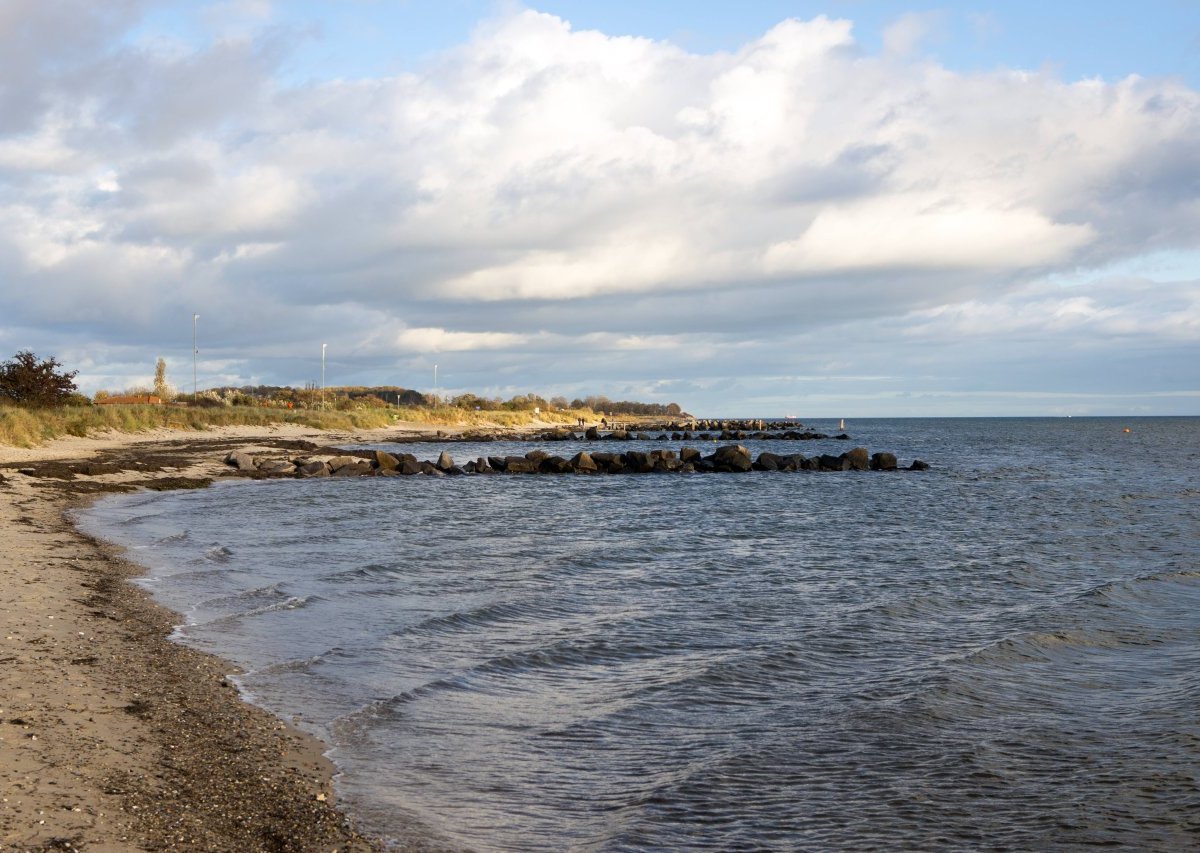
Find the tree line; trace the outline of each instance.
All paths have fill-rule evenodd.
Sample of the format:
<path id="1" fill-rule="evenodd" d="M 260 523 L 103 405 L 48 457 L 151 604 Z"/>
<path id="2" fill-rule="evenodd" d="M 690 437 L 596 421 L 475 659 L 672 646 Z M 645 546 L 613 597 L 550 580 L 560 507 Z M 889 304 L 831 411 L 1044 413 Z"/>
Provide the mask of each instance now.
<path id="1" fill-rule="evenodd" d="M 303 388 L 267 385 L 210 388 L 194 395 L 177 393 L 167 380 L 165 360 L 159 358 L 156 364 L 153 389 L 131 388 L 122 393 L 140 396 L 154 396 L 163 401 L 177 401 L 199 406 L 268 405 L 296 408 L 313 408 L 323 404 L 335 410 L 367 406 L 433 407 L 448 406 L 466 410 L 515 411 L 587 410 L 608 414 L 676 417 L 685 413 L 677 403 L 662 404 L 633 401 L 614 401 L 601 394 L 568 400 L 565 396 L 544 397 L 531 393 L 516 395 L 506 400 L 467 393 L 444 399 L 399 386 L 343 386 L 321 389 L 310 383 Z M 10 360 L 0 363 L 0 403 L 33 407 L 92 404 L 92 400 L 78 392 L 75 381 L 78 371 L 66 372 L 56 358 L 41 359 L 29 351 L 20 351 Z M 112 396 L 108 391 L 97 391 L 96 402 Z"/>

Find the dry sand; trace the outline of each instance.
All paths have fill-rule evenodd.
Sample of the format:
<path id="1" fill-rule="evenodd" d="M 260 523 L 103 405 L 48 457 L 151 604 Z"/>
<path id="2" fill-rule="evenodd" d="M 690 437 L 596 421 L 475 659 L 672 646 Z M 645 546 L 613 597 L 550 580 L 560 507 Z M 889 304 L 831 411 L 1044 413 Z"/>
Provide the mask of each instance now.
<path id="1" fill-rule="evenodd" d="M 227 662 L 168 641 L 176 615 L 156 605 L 128 579 L 141 573 L 113 548 L 77 532 L 63 513 L 107 491 L 200 485 L 227 470 L 222 458 L 233 448 L 280 447 L 302 437 L 324 444 L 362 439 L 381 440 L 378 435 L 345 436 L 283 426 L 66 439 L 30 451 L 0 446 L 0 850 L 374 850 L 380 846 L 356 834 L 332 802 L 331 765 L 323 758 L 324 745 L 243 701 L 224 677 L 233 670 Z"/>

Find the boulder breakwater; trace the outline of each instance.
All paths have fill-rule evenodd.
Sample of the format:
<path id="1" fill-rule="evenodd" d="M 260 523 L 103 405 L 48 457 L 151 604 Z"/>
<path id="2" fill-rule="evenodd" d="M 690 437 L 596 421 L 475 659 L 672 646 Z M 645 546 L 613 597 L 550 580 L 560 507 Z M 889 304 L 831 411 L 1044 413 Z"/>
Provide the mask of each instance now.
<path id="1" fill-rule="evenodd" d="M 538 432 L 530 432 L 495 430 L 469 430 L 456 436 L 440 433 L 408 440 L 430 442 L 473 442 L 517 441 L 532 442 L 601 441 L 759 441 L 768 440 L 803 441 L 831 439 L 849 441 L 851 437 L 845 433 L 830 435 L 815 431 L 796 422 L 751 421 L 705 421 L 623 424 L 617 422 L 586 426 L 580 425 L 575 428 L 558 427 Z"/>
<path id="2" fill-rule="evenodd" d="M 383 450 L 343 450 L 335 448 L 312 448 L 312 452 L 283 458 L 258 456 L 241 450 L 231 452 L 224 461 L 238 474 L 251 477 L 282 477 L 305 478 L 367 476 L 436 476 L 519 474 L 543 474 L 610 475 L 614 474 L 791 472 L 900 471 L 897 457 L 891 452 L 871 453 L 861 446 L 837 455 L 778 454 L 764 451 L 755 458 L 745 446 L 729 443 L 706 455 L 696 448 L 636 450 L 622 452 L 580 451 L 569 458 L 540 449 L 522 455 L 482 456 L 460 465 L 444 450 L 435 461 L 421 460 L 409 453 L 393 454 Z M 920 471 L 930 468 L 926 462 L 915 460 L 903 470 Z"/>

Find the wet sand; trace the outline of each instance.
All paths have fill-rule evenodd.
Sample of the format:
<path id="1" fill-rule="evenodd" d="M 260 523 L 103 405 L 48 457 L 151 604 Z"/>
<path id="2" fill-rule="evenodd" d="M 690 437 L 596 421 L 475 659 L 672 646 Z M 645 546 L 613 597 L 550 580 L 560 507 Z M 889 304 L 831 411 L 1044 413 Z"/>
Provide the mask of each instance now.
<path id="1" fill-rule="evenodd" d="M 222 461 L 231 448 L 286 449 L 302 438 L 323 443 L 382 439 L 377 435 L 345 436 L 283 426 L 63 440 L 31 451 L 0 446 L 0 850 L 79 850 L 362 851 L 383 849 L 379 843 L 358 834 L 336 807 L 324 745 L 266 712 L 244 703 L 226 678 L 235 668 L 221 659 L 172 643 L 168 637 L 179 616 L 157 605 L 129 579 L 143 573 L 113 547 L 81 534 L 70 524 L 69 511 L 107 492 L 202 486 L 229 470 Z"/>

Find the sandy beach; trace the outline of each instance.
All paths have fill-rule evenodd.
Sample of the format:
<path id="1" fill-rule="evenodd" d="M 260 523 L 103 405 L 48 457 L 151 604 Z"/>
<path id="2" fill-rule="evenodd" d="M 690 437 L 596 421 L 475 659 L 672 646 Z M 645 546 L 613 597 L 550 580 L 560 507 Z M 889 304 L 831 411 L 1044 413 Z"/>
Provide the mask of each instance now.
<path id="1" fill-rule="evenodd" d="M 377 850 L 381 846 L 355 832 L 336 805 L 323 744 L 243 701 L 225 676 L 234 670 L 227 662 L 173 643 L 167 637 L 178 619 L 128 580 L 142 572 L 112 547 L 80 534 L 69 521 L 70 510 L 117 489 L 199 487 L 229 470 L 222 460 L 233 448 L 285 448 L 301 438 L 327 444 L 363 438 L 282 426 L 66 439 L 30 450 L 0 446 L 0 802 L 0 850 Z"/>

